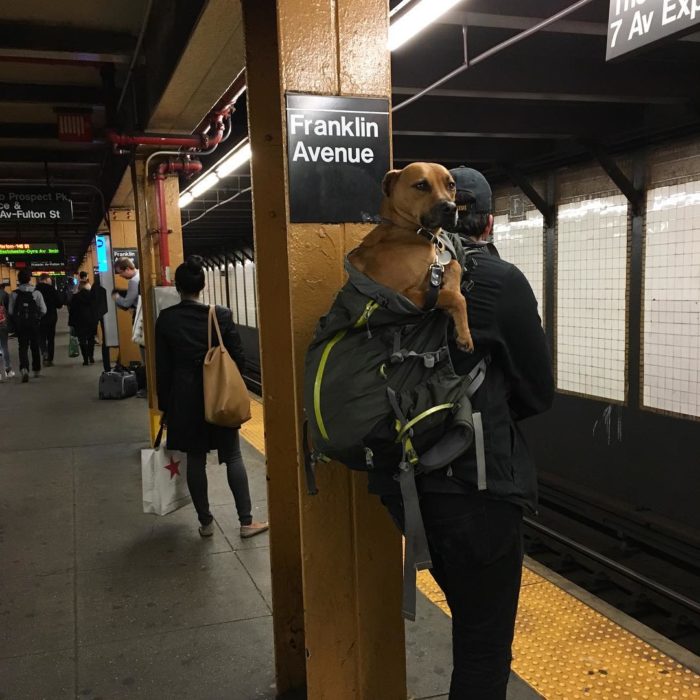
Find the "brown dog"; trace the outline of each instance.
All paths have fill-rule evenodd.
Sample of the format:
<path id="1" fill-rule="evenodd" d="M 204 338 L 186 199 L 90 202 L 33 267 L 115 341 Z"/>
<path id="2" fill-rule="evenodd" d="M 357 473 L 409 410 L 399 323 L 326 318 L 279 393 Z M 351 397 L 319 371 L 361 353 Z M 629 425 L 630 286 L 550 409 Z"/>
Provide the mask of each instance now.
<path id="1" fill-rule="evenodd" d="M 425 307 L 431 282 L 432 266 L 438 263 L 443 266 L 442 281 L 435 307 L 447 311 L 454 320 L 459 349 L 472 352 L 474 345 L 468 325 L 466 302 L 460 288 L 462 270 L 459 262 L 453 259 L 448 260 L 439 252 L 441 228 L 454 223 L 456 214 L 455 195 L 455 182 L 447 169 L 435 163 L 413 163 L 401 170 L 388 171 L 383 181 L 384 198 L 381 209 L 383 222 L 370 232 L 350 255 L 349 260 L 354 267 L 375 281 L 403 294 L 421 309 Z"/>

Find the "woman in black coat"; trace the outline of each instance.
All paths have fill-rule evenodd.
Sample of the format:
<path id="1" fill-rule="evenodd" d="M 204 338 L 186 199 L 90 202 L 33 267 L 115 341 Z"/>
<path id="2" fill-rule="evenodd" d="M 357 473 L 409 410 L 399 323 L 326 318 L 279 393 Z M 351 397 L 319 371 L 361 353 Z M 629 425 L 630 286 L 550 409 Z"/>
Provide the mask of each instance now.
<path id="1" fill-rule="evenodd" d="M 191 256 L 176 269 L 175 282 L 182 302 L 161 311 L 156 324 L 156 374 L 158 403 L 167 427 L 167 448 L 187 453 L 187 482 L 200 523 L 199 532 L 202 537 L 209 537 L 214 533 L 213 518 L 209 508 L 206 469 L 207 451 L 218 449 L 219 462 L 227 464 L 227 477 L 235 502 L 241 527 L 241 537 L 251 537 L 268 529 L 267 523 L 257 523 L 252 520 L 250 495 L 247 476 L 240 449 L 238 429 L 216 426 L 205 422 L 203 379 L 203 364 L 208 348 L 208 323 L 209 307 L 199 302 L 199 296 L 205 285 L 205 277 L 200 256 Z M 216 306 L 216 313 L 226 349 L 242 372 L 245 360 L 241 342 L 229 309 Z M 218 346 L 218 339 L 213 331 L 213 343 Z"/>
<path id="2" fill-rule="evenodd" d="M 83 359 L 83 365 L 94 364 L 94 349 L 97 324 L 97 318 L 89 283 L 81 281 L 78 292 L 71 299 L 69 310 L 69 325 L 78 339 Z"/>

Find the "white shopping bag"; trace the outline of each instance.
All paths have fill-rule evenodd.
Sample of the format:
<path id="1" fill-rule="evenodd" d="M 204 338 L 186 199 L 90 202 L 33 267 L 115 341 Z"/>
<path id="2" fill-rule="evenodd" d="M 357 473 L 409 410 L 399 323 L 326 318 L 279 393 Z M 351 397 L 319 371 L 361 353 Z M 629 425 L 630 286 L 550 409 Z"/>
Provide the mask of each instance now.
<path id="1" fill-rule="evenodd" d="M 133 342 L 143 347 L 144 344 L 143 311 L 142 300 L 139 294 L 136 310 L 133 321 L 132 330 L 132 342 Z"/>
<path id="2" fill-rule="evenodd" d="M 161 427 L 153 449 L 143 449 L 141 453 L 143 500 L 143 512 L 164 515 L 180 508 L 190 503 L 191 499 L 186 481 L 186 454 L 166 449 L 161 443 L 163 428 Z"/>

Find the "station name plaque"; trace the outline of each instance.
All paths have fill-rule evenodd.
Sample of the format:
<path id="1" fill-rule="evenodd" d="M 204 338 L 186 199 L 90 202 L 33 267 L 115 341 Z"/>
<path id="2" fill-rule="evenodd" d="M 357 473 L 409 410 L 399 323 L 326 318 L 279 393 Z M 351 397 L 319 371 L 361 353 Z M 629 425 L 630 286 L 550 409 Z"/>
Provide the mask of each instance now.
<path id="1" fill-rule="evenodd" d="M 287 94 L 286 99 L 287 123 L 287 143 L 290 219 L 291 223 L 340 223 L 375 222 L 379 220 L 379 209 L 382 197 L 381 182 L 389 167 L 390 154 L 389 103 L 387 99 Z"/>

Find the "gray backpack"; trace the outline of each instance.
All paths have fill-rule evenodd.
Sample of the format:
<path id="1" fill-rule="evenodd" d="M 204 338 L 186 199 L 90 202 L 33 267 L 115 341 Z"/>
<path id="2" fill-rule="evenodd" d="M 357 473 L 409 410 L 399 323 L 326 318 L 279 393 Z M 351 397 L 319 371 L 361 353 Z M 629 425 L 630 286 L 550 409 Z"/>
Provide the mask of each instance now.
<path id="1" fill-rule="evenodd" d="M 398 480 L 404 502 L 406 546 L 404 566 L 404 617 L 415 619 L 415 572 L 432 566 L 419 506 L 415 476 L 445 467 L 474 445 L 476 450 L 479 489 L 486 489 L 484 446 L 480 414 L 472 412 L 471 398 L 483 382 L 489 358 L 482 359 L 468 375 L 456 375 L 449 355 L 447 332 L 452 328 L 448 314 L 439 310 L 423 311 L 399 293 L 378 284 L 354 268 L 346 259 L 345 268 L 350 278 L 337 295 L 328 313 L 321 318 L 306 354 L 304 385 L 304 403 L 311 446 L 305 459 L 308 491 L 316 494 L 314 467 L 319 462 L 336 460 L 355 470 L 385 470 Z"/>

